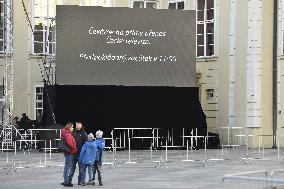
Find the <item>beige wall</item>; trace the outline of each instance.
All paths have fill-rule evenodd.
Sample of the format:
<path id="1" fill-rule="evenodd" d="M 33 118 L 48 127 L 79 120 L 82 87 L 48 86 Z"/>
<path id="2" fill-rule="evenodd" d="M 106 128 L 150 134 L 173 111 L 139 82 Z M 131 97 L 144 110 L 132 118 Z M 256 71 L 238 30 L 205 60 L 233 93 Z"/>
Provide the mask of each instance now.
<path id="1" fill-rule="evenodd" d="M 24 112 L 28 112 L 29 106 L 31 105 L 31 101 L 29 87 L 29 60 L 28 45 L 29 47 L 28 40 L 28 27 L 25 17 L 24 11 L 21 3 L 14 3 L 14 51 L 13 55 L 14 65 L 14 116 L 19 115 Z M 27 0 L 24 2 L 29 5 Z"/>
<path id="2" fill-rule="evenodd" d="M 207 121 L 209 129 L 209 131 L 216 132 L 220 134 L 223 144 L 227 139 L 227 129 L 222 129 L 219 127 L 228 127 L 228 90 L 229 82 L 228 84 L 229 76 L 228 68 L 229 54 L 229 29 L 230 1 L 226 0 L 220 0 L 216 2 L 217 6 L 216 13 L 218 16 L 216 20 L 217 27 L 216 30 L 216 57 L 207 59 L 197 59 L 197 68 L 202 74 L 202 93 L 201 102 L 205 113 L 207 117 Z M 207 101 L 206 97 L 206 89 L 215 89 L 215 96 L 214 100 Z M 217 131 L 216 128 L 220 128 Z"/>
<path id="3" fill-rule="evenodd" d="M 264 0 L 263 3 L 263 14 L 263 23 L 262 32 L 262 37 L 261 35 L 262 43 L 262 74 L 261 83 L 262 91 L 261 89 L 262 112 L 261 129 L 259 129 L 258 133 L 262 134 L 271 135 L 272 133 L 272 69 L 273 61 L 272 63 L 273 36 L 273 3 L 270 1 Z M 272 146 L 268 144 L 271 143 L 272 137 L 266 137 L 265 140 L 266 147 L 270 147 Z M 257 134 L 257 131 L 254 133 Z"/>
<path id="4" fill-rule="evenodd" d="M 121 1 L 117 0 L 115 1 L 113 1 L 113 6 L 116 7 L 129 7 L 129 3 L 130 4 L 128 1 L 120 0 Z"/>
<path id="5" fill-rule="evenodd" d="M 219 127 L 228 127 L 229 123 L 229 89 L 230 67 L 229 63 L 230 49 L 230 18 L 231 0 L 216 0 L 216 57 L 208 59 L 197 59 L 197 71 L 201 73 L 201 103 L 207 118 L 208 127 L 210 131 L 219 132 L 223 143 L 227 142 L 227 130 Z M 17 116 L 26 111 L 31 118 L 35 118 L 34 111 L 34 93 L 36 85 L 43 85 L 41 71 L 43 67 L 38 61 L 42 62 L 41 57 L 34 56 L 30 54 L 30 32 L 22 5 L 19 1 L 15 1 L 14 6 L 14 110 L 14 116 Z M 269 0 L 263 0 L 262 24 L 261 35 L 261 58 L 262 62 L 261 83 L 261 128 L 248 129 L 249 134 L 272 134 L 272 35 L 273 13 L 273 1 Z M 235 112 L 235 127 L 246 127 L 246 101 L 247 89 L 246 84 L 247 80 L 246 65 L 247 67 L 248 15 L 248 1 L 241 1 L 237 0 L 236 9 L 237 18 L 235 23 L 236 27 L 235 36 L 236 40 L 235 45 L 235 95 L 234 100 L 235 104 L 234 108 Z M 284 102 L 284 81 L 283 77 L 284 69 L 284 60 L 283 56 L 279 56 L 279 71 L 281 71 L 279 94 L 282 94 L 279 98 L 281 102 Z M 130 1 L 126 0 L 113 0 L 112 5 L 115 7 L 126 7 L 130 6 Z M 212 100 L 206 100 L 206 89 L 215 89 L 215 98 Z M 188 9 L 195 9 L 195 0 L 188 0 L 185 6 Z M 281 118 L 279 121 L 278 131 L 284 135 L 284 122 Z M 159 4 L 159 8 L 168 8 L 168 0 L 160 0 Z M 80 0 L 65 1 L 64 4 L 80 4 Z M 24 0 L 30 14 L 31 10 L 30 0 Z M 271 147 L 271 138 L 267 137 L 269 139 L 265 139 L 266 147 Z M 284 103 L 281 103 L 278 108 L 283 111 L 281 115 L 283 118 L 284 110 Z M 258 141 L 257 137 L 250 141 L 256 146 Z M 232 136 L 240 133 L 239 129 L 235 131 Z M 0 64 L 3 65 L 3 59 L 0 59 Z M 233 143 L 238 142 L 235 136 Z M 31 13 L 28 17 L 32 18 Z"/>
<path id="6" fill-rule="evenodd" d="M 243 11 L 248 9 L 248 6 L 246 1 L 238 1 L 238 3 L 236 7 L 237 11 L 236 28 L 237 28 L 236 35 L 236 69 L 236 91 L 235 105 L 236 111 L 235 126 L 240 127 L 245 127 L 246 125 L 246 113 L 245 109 L 246 105 L 246 66 L 247 42 L 248 38 L 247 34 L 248 16 L 247 12 Z"/>
<path id="7" fill-rule="evenodd" d="M 216 58 L 197 60 L 197 68 L 202 74 L 202 95 L 201 100 L 203 108 L 207 116 L 208 128 L 217 127 L 221 137 L 223 144 L 227 144 L 227 129 L 221 129 L 220 127 L 229 127 L 229 86 L 230 69 L 229 65 L 230 45 L 230 17 L 231 1 L 225 0 L 219 0 L 217 3 L 217 40 Z M 250 144 L 256 147 L 258 144 L 258 134 L 272 134 L 272 43 L 273 3 L 268 0 L 264 0 L 262 4 L 262 18 L 261 41 L 261 62 L 262 66 L 261 75 L 261 90 L 261 124 L 260 128 L 248 128 L 247 132 L 252 135 L 256 135 L 249 138 Z M 236 29 L 235 33 L 236 37 L 235 46 L 235 79 L 234 106 L 235 118 L 234 127 L 246 127 L 246 122 L 247 114 L 246 110 L 247 80 L 247 70 L 248 26 L 248 5 L 247 1 L 236 1 L 236 13 L 237 17 L 235 21 Z M 212 102 L 206 100 L 206 96 L 205 89 L 210 88 L 216 89 L 216 105 L 212 104 Z M 240 137 L 233 137 L 237 134 L 244 134 L 245 129 L 237 129 L 233 129 L 231 136 L 233 143 L 238 143 Z M 272 143 L 272 137 L 263 137 L 265 145 L 265 147 L 271 147 Z M 216 122 L 214 119 L 214 109 L 217 110 Z M 245 141 L 243 137 L 241 141 Z"/>

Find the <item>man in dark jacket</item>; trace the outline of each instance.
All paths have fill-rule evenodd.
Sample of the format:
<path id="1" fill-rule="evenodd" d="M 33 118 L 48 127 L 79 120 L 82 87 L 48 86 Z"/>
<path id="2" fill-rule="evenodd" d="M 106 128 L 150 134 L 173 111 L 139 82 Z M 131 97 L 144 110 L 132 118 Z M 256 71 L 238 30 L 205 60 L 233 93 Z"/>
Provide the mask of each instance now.
<path id="1" fill-rule="evenodd" d="M 24 133 L 25 132 L 29 129 L 29 126 L 30 122 L 29 124 L 30 120 L 29 117 L 25 114 L 27 113 L 23 113 L 22 116 L 22 117 L 19 122 L 19 129 L 24 129 Z"/>
<path id="2" fill-rule="evenodd" d="M 76 122 L 76 128 L 72 133 L 74 137 L 76 142 L 77 150 L 78 150 L 76 154 L 74 154 L 73 160 L 69 176 L 70 181 L 72 181 L 73 176 L 75 172 L 77 163 L 78 163 L 79 168 L 78 183 L 79 184 L 80 184 L 80 180 L 82 176 L 81 173 L 81 165 L 79 163 L 79 158 L 81 150 L 84 144 L 87 140 L 88 136 L 86 132 L 84 130 L 83 126 L 81 122 Z"/>

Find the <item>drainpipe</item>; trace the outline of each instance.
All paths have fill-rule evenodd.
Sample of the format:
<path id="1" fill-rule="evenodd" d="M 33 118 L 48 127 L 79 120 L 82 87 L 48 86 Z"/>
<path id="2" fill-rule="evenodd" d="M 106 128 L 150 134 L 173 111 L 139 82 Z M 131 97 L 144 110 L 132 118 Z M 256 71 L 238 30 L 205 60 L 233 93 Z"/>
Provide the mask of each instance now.
<path id="1" fill-rule="evenodd" d="M 277 26 L 278 18 L 278 0 L 274 0 L 273 21 L 273 61 L 273 129 L 273 143 L 272 148 L 277 148 L 276 136 L 277 134 L 277 94 L 277 34 L 278 30 Z"/>

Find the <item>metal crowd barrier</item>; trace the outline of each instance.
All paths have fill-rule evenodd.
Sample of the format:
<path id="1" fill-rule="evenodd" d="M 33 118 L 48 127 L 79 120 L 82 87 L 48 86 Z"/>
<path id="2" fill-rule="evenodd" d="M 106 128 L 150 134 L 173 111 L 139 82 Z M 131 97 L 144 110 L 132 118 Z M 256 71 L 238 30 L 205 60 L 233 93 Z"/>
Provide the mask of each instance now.
<path id="1" fill-rule="evenodd" d="M 269 176 L 268 171 L 264 170 L 259 170 L 261 171 L 254 171 L 238 173 L 234 174 L 226 175 L 223 178 L 223 188 L 226 189 L 242 189 L 246 188 L 253 189 L 270 189 L 274 188 L 275 189 L 279 189 L 284 187 L 284 180 L 282 179 L 277 179 L 273 178 L 273 175 L 278 171 L 272 171 L 270 175 Z"/>

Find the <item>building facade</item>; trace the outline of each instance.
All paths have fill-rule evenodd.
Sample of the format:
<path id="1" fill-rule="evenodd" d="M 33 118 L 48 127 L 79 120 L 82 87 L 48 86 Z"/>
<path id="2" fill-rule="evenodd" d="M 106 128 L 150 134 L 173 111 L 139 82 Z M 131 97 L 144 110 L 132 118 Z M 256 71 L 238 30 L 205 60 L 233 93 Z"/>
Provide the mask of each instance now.
<path id="1" fill-rule="evenodd" d="M 241 144 L 245 142 L 244 133 L 249 134 L 248 143 L 255 147 L 261 143 L 266 147 L 272 147 L 273 121 L 273 39 L 274 4 L 272 0 L 252 0 L 248 1 L 242 0 L 25 0 L 21 1 L 14 1 L 14 28 L 13 32 L 14 40 L 13 54 L 14 68 L 14 116 L 19 116 L 25 112 L 32 119 L 41 118 L 43 106 L 43 83 L 45 68 L 54 64 L 44 64 L 44 61 L 53 61 L 56 51 L 55 28 L 56 5 L 68 5 L 143 8 L 196 10 L 196 21 L 197 27 L 196 36 L 197 48 L 196 46 L 197 84 L 200 89 L 200 101 L 207 118 L 208 131 L 220 134 L 222 144 L 235 143 Z M 283 118 L 284 100 L 284 0 L 278 0 L 277 23 L 277 117 L 277 131 L 279 140 L 284 134 L 284 122 Z M 0 32 L 0 52 L 3 52 L 3 33 L 5 33 L 5 27 L 1 27 Z M 4 55 L 0 54 L 2 67 L 1 74 L 3 73 Z M 3 21 L 3 7 L 1 13 Z"/>

